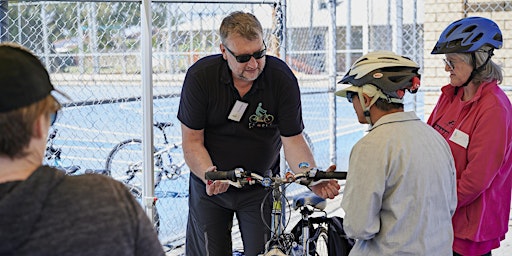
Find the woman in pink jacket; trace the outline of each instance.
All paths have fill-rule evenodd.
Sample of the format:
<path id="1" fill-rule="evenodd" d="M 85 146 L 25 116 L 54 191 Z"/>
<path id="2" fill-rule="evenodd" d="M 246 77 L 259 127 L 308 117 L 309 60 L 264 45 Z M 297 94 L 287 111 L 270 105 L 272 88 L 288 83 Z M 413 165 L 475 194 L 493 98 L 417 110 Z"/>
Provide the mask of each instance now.
<path id="1" fill-rule="evenodd" d="M 454 236 L 453 255 L 491 255 L 491 250 L 499 247 L 507 232 L 511 201 L 512 137 L 512 109 L 510 101 L 498 85 L 503 79 L 501 68 L 491 60 L 494 49 L 499 49 L 502 45 L 502 34 L 497 24 L 488 19 L 480 17 L 469 17 L 453 22 L 444 30 L 431 54 L 445 54 L 445 69 L 450 75 L 450 83 L 442 88 L 442 93 L 428 121 L 448 142 L 455 160 L 457 175 L 457 193 L 458 203 L 453 219 Z"/>

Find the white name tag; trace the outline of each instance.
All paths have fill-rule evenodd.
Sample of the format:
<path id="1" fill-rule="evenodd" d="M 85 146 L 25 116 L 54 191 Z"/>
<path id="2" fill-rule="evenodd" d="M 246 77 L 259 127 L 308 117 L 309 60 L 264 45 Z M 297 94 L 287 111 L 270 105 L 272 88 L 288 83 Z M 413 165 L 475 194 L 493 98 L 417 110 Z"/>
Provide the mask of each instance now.
<path id="1" fill-rule="evenodd" d="M 467 148 L 469 141 L 469 135 L 463 132 L 458 129 L 455 129 L 451 136 L 449 140 L 465 148 Z"/>
<path id="2" fill-rule="evenodd" d="M 228 119 L 233 120 L 239 122 L 241 119 L 248 105 L 248 103 L 237 100 L 232 109 L 228 117 Z"/>

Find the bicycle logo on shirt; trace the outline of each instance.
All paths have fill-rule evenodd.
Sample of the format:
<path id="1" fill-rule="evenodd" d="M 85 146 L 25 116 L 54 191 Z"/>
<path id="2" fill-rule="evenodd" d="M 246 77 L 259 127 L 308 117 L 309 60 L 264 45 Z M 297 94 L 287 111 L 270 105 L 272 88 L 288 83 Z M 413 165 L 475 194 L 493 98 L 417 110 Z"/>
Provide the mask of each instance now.
<path id="1" fill-rule="evenodd" d="M 258 103 L 258 106 L 255 111 L 255 114 L 252 114 L 249 118 L 249 128 L 257 127 L 264 128 L 262 127 L 267 127 L 271 125 L 274 119 L 274 116 L 270 114 L 267 114 L 267 110 L 262 108 L 262 102 Z"/>

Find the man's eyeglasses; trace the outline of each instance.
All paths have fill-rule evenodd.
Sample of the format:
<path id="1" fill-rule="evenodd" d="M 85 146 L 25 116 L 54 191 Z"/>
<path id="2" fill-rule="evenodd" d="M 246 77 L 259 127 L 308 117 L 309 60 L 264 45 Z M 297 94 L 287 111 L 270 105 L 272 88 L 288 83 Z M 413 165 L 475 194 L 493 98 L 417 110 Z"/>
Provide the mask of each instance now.
<path id="1" fill-rule="evenodd" d="M 50 115 L 50 125 L 53 126 L 57 119 L 58 111 L 56 111 L 51 114 Z"/>
<path id="2" fill-rule="evenodd" d="M 264 49 L 260 51 L 256 52 L 252 53 L 254 54 L 249 54 L 235 55 L 235 53 L 231 51 L 228 47 L 224 45 L 224 47 L 229 53 L 233 55 L 238 63 L 244 63 L 248 62 L 253 56 L 256 59 L 260 59 L 266 55 L 266 46 L 265 42 L 263 42 L 264 46 Z"/>
<path id="3" fill-rule="evenodd" d="M 357 95 L 357 93 L 356 92 L 348 91 L 346 93 L 346 97 L 349 103 L 352 103 L 353 101 L 353 97 Z"/>
<path id="4" fill-rule="evenodd" d="M 446 65 L 451 69 L 449 70 L 454 70 L 455 68 L 454 64 L 452 63 L 454 62 L 446 59 L 443 59 L 443 60 L 445 64 Z"/>

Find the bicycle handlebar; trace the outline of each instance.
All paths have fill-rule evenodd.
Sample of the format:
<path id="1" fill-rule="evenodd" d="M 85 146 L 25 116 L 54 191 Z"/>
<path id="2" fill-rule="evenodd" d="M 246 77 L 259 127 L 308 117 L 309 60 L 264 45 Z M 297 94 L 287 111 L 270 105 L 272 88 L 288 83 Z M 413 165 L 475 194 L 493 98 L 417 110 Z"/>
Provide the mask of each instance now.
<path id="1" fill-rule="evenodd" d="M 347 172 L 327 172 L 314 168 L 302 173 L 294 174 L 290 172 L 286 173 L 285 177 L 264 177 L 258 174 L 243 170 L 242 168 L 237 168 L 233 170 L 223 171 L 211 171 L 205 173 L 205 179 L 213 181 L 216 180 L 225 180 L 230 181 L 230 184 L 239 187 L 249 184 L 251 185 L 257 182 L 266 187 L 288 183 L 298 183 L 302 185 L 310 185 L 312 182 L 329 179 L 336 179 L 341 180 L 346 179 Z"/>
<path id="2" fill-rule="evenodd" d="M 313 176 L 312 181 L 316 181 L 324 179 L 335 179 L 342 180 L 346 179 L 347 173 L 348 172 L 334 172 L 336 171 L 331 172 L 327 172 L 320 170 L 316 169 L 312 169 L 316 171 L 315 175 Z M 308 171 L 311 173 L 312 171 L 313 170 Z"/>
<path id="3" fill-rule="evenodd" d="M 214 171 L 206 172 L 205 175 L 205 179 L 208 180 L 229 180 L 234 182 L 238 182 L 237 181 L 238 178 L 242 178 L 240 172 L 244 173 L 245 171 L 241 168 L 235 168 L 237 169 L 226 171 Z"/>

